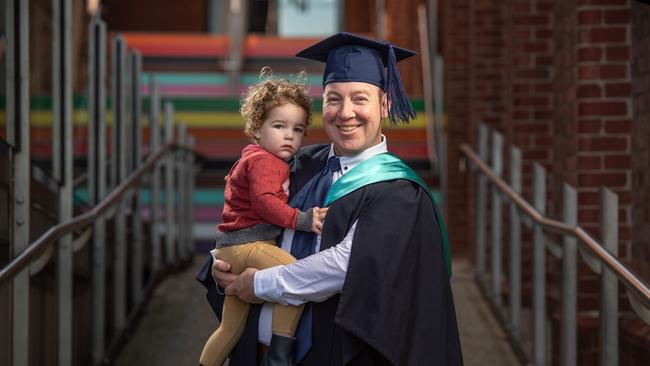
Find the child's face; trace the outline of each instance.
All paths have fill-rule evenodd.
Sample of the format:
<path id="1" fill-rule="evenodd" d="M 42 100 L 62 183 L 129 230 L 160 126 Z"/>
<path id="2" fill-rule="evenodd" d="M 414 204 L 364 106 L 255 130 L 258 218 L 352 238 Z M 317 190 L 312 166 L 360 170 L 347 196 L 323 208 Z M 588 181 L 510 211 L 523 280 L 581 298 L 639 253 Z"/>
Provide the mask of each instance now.
<path id="1" fill-rule="evenodd" d="M 307 125 L 306 120 L 307 116 L 305 111 L 298 106 L 292 103 L 288 103 L 274 107 L 269 113 L 263 124 L 255 133 L 255 137 L 259 146 L 260 146 L 279 158 L 286 160 L 295 154 L 301 145 Z"/>

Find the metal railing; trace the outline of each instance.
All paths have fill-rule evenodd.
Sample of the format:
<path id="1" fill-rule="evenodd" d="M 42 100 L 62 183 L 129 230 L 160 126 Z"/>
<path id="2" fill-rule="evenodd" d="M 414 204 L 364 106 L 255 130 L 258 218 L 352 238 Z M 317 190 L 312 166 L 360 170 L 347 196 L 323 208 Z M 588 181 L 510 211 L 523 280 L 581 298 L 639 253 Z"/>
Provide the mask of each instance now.
<path id="1" fill-rule="evenodd" d="M 477 174 L 476 225 L 476 271 L 477 281 L 487 295 L 493 309 L 501 309 L 502 240 L 503 218 L 501 210 L 503 204 L 509 205 L 509 264 L 507 320 L 497 310 L 496 314 L 503 323 L 519 357 L 528 363 L 529 359 L 522 347 L 521 317 L 521 276 L 521 223 L 531 227 L 533 232 L 532 255 L 532 284 L 533 288 L 532 311 L 532 355 L 529 362 L 537 366 L 545 365 L 550 346 L 546 342 L 546 250 L 561 260 L 560 331 L 560 359 L 562 366 L 575 365 L 577 361 L 577 333 L 578 251 L 591 270 L 600 275 L 601 290 L 600 317 L 600 365 L 617 365 L 619 360 L 618 349 L 618 282 L 623 283 L 633 310 L 646 324 L 650 324 L 650 287 L 617 258 L 618 238 L 618 196 L 607 188 L 601 188 L 601 242 L 595 239 L 577 225 L 577 194 L 575 188 L 564 183 L 562 195 L 564 204 L 562 222 L 545 216 L 546 188 L 546 173 L 540 164 L 535 163 L 533 169 L 532 205 L 521 196 L 521 172 L 522 162 L 520 150 L 512 145 L 509 150 L 509 184 L 501 177 L 503 170 L 503 137 L 499 132 L 490 130 L 485 124 L 479 124 L 478 154 L 467 144 L 460 145 L 460 152 L 466 157 Z M 562 235 L 562 244 L 558 245 L 545 235 L 545 231 Z M 486 257 L 489 241 L 490 245 L 491 268 L 488 274 L 486 267 Z M 488 140 L 491 136 L 491 165 L 488 167 Z M 486 238 L 486 217 L 490 218 L 490 239 Z M 491 212 L 487 211 L 488 186 L 491 193 Z"/>
<path id="2" fill-rule="evenodd" d="M 160 274 L 190 257 L 193 251 L 192 222 L 195 164 L 194 139 L 186 133 L 185 124 L 175 122 L 173 107 L 166 102 L 164 119 L 160 118 L 162 102 L 153 76 L 149 107 L 149 156 L 143 161 L 142 87 L 141 83 L 142 57 L 136 50 L 127 50 L 125 40 L 117 34 L 112 38 L 110 79 L 112 106 L 111 150 L 107 151 L 106 105 L 107 53 L 106 25 L 98 18 L 93 18 L 88 27 L 88 146 L 86 178 L 75 182 L 87 185 L 90 210 L 74 216 L 74 200 L 72 110 L 72 0 L 52 0 L 52 70 L 53 74 L 52 121 L 52 158 L 53 174 L 58 186 L 55 192 L 58 212 L 50 212 L 55 223 L 35 240 L 30 240 L 35 219 L 29 210 L 39 203 L 30 196 L 30 153 L 28 38 L 29 5 L 27 1 L 9 0 L 5 3 L 7 15 L 7 87 L 10 91 L 7 100 L 7 141 L 11 147 L 9 207 L 10 235 L 10 261 L 0 272 L 0 364 L 19 366 L 56 363 L 60 366 L 79 364 L 100 364 L 117 349 L 128 328 Z M 148 207 L 144 201 L 147 184 L 150 192 Z M 145 223 L 150 226 L 149 241 L 145 240 Z M 164 193 L 165 207 L 160 204 Z M 165 238 L 164 251 L 160 239 Z M 160 131 L 165 131 L 162 141 Z"/>

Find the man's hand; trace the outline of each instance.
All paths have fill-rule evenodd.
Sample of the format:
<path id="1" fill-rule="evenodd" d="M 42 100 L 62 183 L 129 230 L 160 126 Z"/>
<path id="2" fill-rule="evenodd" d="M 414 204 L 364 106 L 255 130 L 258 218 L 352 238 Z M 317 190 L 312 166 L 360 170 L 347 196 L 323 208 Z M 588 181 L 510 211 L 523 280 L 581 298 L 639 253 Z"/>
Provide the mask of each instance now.
<path id="1" fill-rule="evenodd" d="M 215 281 L 220 287 L 225 288 L 231 284 L 238 276 L 230 272 L 232 266 L 227 262 L 221 260 L 215 259 L 212 266 L 212 274 Z"/>
<path id="2" fill-rule="evenodd" d="M 256 304 L 265 302 L 255 296 L 254 289 L 254 274 L 259 270 L 254 268 L 247 268 L 229 285 L 225 289 L 226 295 L 233 295 L 238 297 L 244 302 Z"/>

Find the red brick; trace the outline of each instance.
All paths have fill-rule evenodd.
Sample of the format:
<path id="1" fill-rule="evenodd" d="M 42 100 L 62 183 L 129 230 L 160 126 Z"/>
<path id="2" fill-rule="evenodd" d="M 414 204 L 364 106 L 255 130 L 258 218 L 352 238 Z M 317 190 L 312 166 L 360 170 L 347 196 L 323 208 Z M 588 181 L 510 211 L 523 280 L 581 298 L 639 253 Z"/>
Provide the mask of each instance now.
<path id="1" fill-rule="evenodd" d="M 532 107 L 539 106 L 547 106 L 549 105 L 549 101 L 548 97 L 544 96 L 545 97 L 515 97 L 514 100 L 513 104 L 516 106 L 528 106 Z"/>
<path id="2" fill-rule="evenodd" d="M 525 70 L 519 70 L 515 71 L 515 77 L 525 79 L 547 79 L 549 75 L 549 71 L 545 69 L 527 69 Z"/>
<path id="3" fill-rule="evenodd" d="M 536 57 L 535 58 L 535 65 L 538 66 L 548 66 L 552 65 L 553 61 L 553 58 L 550 56 L 538 56 Z"/>
<path id="4" fill-rule="evenodd" d="M 600 211 L 596 209 L 579 209 L 578 212 L 578 222 L 582 225 L 584 225 L 584 223 L 590 223 L 599 222 L 600 217 L 599 216 Z"/>
<path id="5" fill-rule="evenodd" d="M 601 24 L 602 20 L 602 11 L 599 9 L 591 9 L 579 11 L 578 16 L 578 25 L 590 25 Z"/>
<path id="6" fill-rule="evenodd" d="M 549 29 L 537 29 L 535 32 L 535 38 L 537 39 L 544 40 L 552 38 L 553 34 L 553 32 Z"/>
<path id="7" fill-rule="evenodd" d="M 530 91 L 531 87 L 531 85 L 529 84 L 513 84 L 512 90 L 515 94 L 522 93 L 527 93 Z"/>
<path id="8" fill-rule="evenodd" d="M 578 124 L 579 124 L 578 131 L 581 133 L 597 133 L 601 132 L 602 128 L 602 122 L 599 120 L 580 120 Z"/>
<path id="9" fill-rule="evenodd" d="M 626 169 L 630 169 L 631 165 L 631 160 L 630 155 L 612 155 L 604 157 L 605 167 L 607 169 L 619 169 L 621 170 Z"/>
<path id="10" fill-rule="evenodd" d="M 630 21 L 630 13 L 629 9 L 613 9 L 611 10 L 605 10 L 604 15 L 604 20 L 606 24 L 628 24 Z"/>
<path id="11" fill-rule="evenodd" d="M 608 27 L 604 28 L 599 28 L 585 29 L 580 31 L 580 41 L 583 42 L 601 43 L 614 42 L 625 42 L 626 38 L 627 28 L 623 27 Z"/>
<path id="12" fill-rule="evenodd" d="M 549 157 L 549 151 L 547 150 L 527 150 L 522 152 L 522 158 L 525 160 L 544 161 L 548 159 Z"/>
<path id="13" fill-rule="evenodd" d="M 590 98 L 601 97 L 602 95 L 601 87 L 599 85 L 595 84 L 582 84 L 584 85 L 579 85 L 577 88 L 577 97 L 580 98 Z"/>
<path id="14" fill-rule="evenodd" d="M 539 2 L 539 0 L 536 6 L 536 10 L 539 12 L 546 13 L 552 10 L 554 5 L 552 1 L 546 2 Z"/>
<path id="15" fill-rule="evenodd" d="M 580 66 L 578 70 L 578 76 L 579 80 L 609 79 L 619 79 L 627 77 L 627 65 L 588 65 L 586 66 Z"/>
<path id="16" fill-rule="evenodd" d="M 549 83 L 538 83 L 534 84 L 534 91 L 540 93 L 551 93 L 553 90 L 553 85 Z"/>
<path id="17" fill-rule="evenodd" d="M 521 46 L 521 50 L 527 53 L 543 53 L 548 52 L 549 46 L 548 42 L 527 42 Z"/>
<path id="18" fill-rule="evenodd" d="M 608 46 L 606 49 L 606 59 L 609 61 L 628 61 L 630 57 L 630 50 L 629 46 Z"/>
<path id="19" fill-rule="evenodd" d="M 602 57 L 602 48 L 600 47 L 583 47 L 578 50 L 578 62 L 595 61 L 600 61 Z"/>
<path id="20" fill-rule="evenodd" d="M 627 151 L 628 147 L 628 138 L 622 137 L 583 137 L 579 139 L 579 147 L 580 151 L 599 151 L 603 152 L 612 151 Z"/>
<path id="21" fill-rule="evenodd" d="M 533 113 L 533 119 L 537 121 L 542 120 L 548 120 L 552 118 L 552 114 L 551 111 L 547 110 L 535 110 Z"/>
<path id="22" fill-rule="evenodd" d="M 579 0 L 578 3 L 580 5 L 603 5 L 607 6 L 620 5 L 625 5 L 627 4 L 627 0 Z"/>
<path id="23" fill-rule="evenodd" d="M 528 15 L 526 16 L 519 16 L 515 17 L 513 24 L 516 25 L 531 26 L 538 25 L 547 25 L 549 22 L 549 17 L 546 15 Z"/>
<path id="24" fill-rule="evenodd" d="M 512 35 L 513 39 L 522 41 L 526 41 L 530 40 L 531 33 L 531 29 L 517 29 L 512 32 Z"/>
<path id="25" fill-rule="evenodd" d="M 589 192 L 583 191 L 578 193 L 578 202 L 580 206 L 591 205 L 598 205 L 600 202 L 600 196 L 598 192 Z M 595 158 L 597 157 L 592 157 Z"/>
<path id="26" fill-rule="evenodd" d="M 625 173 L 591 173 L 587 174 L 579 174 L 578 178 L 579 186 L 582 187 L 618 187 L 625 186 L 627 182 L 627 177 Z"/>
<path id="27" fill-rule="evenodd" d="M 620 133 L 629 134 L 631 131 L 631 121 L 629 120 L 611 120 L 606 122 L 605 127 L 605 132 L 608 133 Z"/>
<path id="28" fill-rule="evenodd" d="M 631 85 L 628 81 L 628 83 L 624 83 L 606 84 L 605 87 L 607 97 L 631 97 Z"/>
<path id="29" fill-rule="evenodd" d="M 579 105 L 578 112 L 579 116 L 606 116 L 627 115 L 627 103 L 623 102 L 580 102 Z"/>

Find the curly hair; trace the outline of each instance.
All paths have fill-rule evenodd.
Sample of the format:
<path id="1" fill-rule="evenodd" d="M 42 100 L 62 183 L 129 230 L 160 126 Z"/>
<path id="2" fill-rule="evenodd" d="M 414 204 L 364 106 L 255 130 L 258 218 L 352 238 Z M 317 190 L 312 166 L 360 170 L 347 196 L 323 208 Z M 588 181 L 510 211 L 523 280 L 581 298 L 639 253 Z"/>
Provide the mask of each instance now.
<path id="1" fill-rule="evenodd" d="M 272 70 L 268 67 L 264 67 L 260 73 L 260 82 L 249 87 L 247 91 L 242 95 L 240 112 L 245 122 L 245 127 L 244 132 L 251 141 L 256 142 L 254 135 L 257 130 L 261 128 L 270 111 L 274 108 L 288 103 L 292 103 L 304 110 L 306 114 L 306 124 L 308 127 L 312 120 L 311 105 L 312 100 L 308 93 L 308 89 L 306 86 L 306 73 L 303 71 L 299 73 L 295 82 L 284 79 L 276 79 L 272 78 Z"/>

